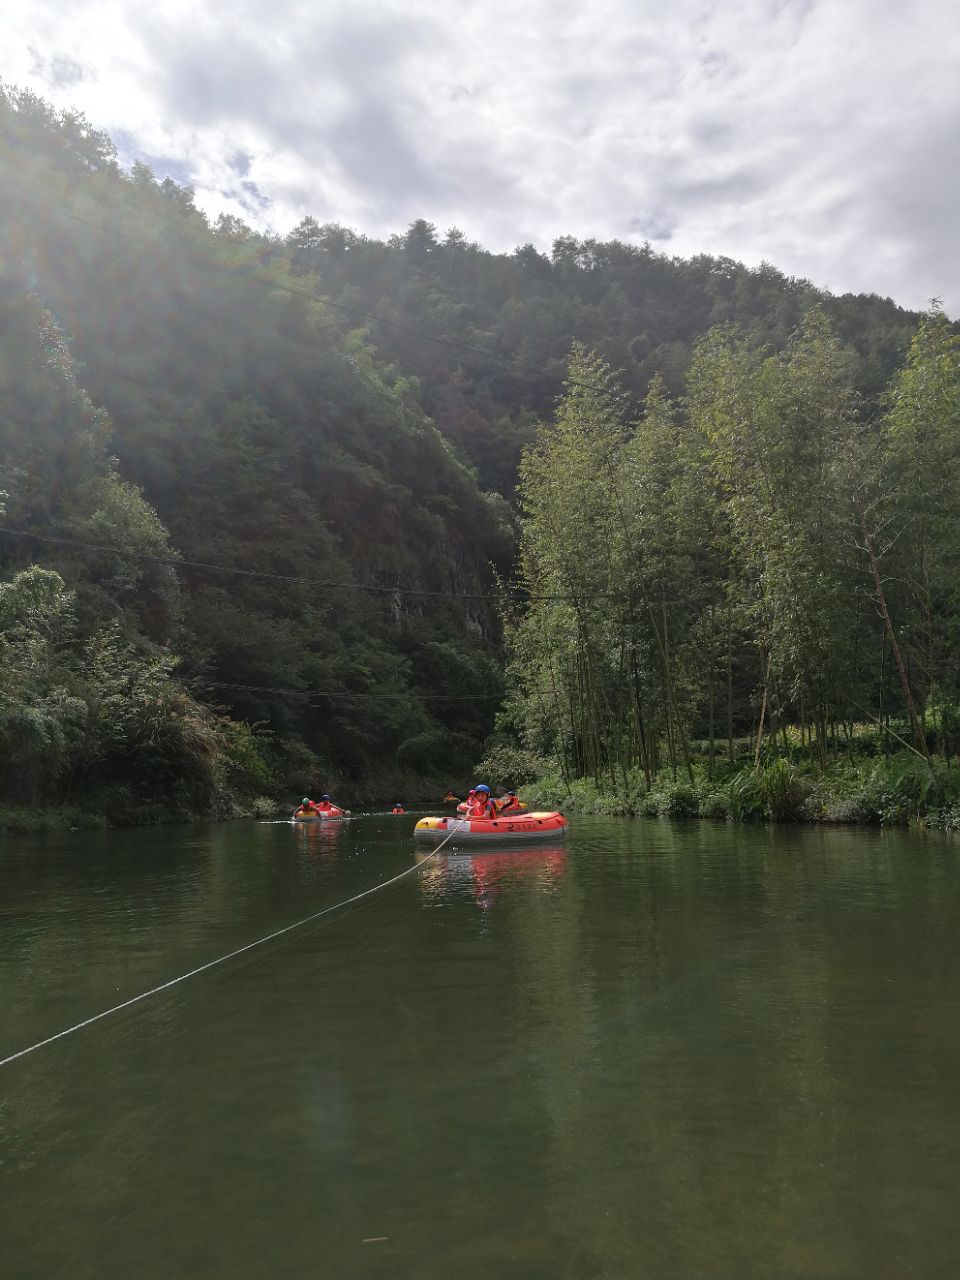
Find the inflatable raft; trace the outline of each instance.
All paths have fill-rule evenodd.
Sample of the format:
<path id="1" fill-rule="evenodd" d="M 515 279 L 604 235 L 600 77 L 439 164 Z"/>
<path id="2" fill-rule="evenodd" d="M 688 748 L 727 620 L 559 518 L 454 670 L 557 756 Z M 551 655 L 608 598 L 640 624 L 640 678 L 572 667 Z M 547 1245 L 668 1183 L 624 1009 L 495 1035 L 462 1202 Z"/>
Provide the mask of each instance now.
<path id="1" fill-rule="evenodd" d="M 293 816 L 293 821 L 305 823 L 314 823 L 334 821 L 344 819 L 347 815 L 346 811 L 339 809 L 332 810 L 319 813 L 303 813 L 298 810 Z"/>
<path id="2" fill-rule="evenodd" d="M 429 817 L 418 820 L 414 830 L 415 838 L 419 841 L 437 844 L 451 836 L 451 842 L 457 845 L 482 844 L 498 841 L 523 843 L 533 840 L 561 840 L 566 834 L 568 826 L 566 818 L 558 812 L 528 812 L 493 818 L 467 818 Z"/>

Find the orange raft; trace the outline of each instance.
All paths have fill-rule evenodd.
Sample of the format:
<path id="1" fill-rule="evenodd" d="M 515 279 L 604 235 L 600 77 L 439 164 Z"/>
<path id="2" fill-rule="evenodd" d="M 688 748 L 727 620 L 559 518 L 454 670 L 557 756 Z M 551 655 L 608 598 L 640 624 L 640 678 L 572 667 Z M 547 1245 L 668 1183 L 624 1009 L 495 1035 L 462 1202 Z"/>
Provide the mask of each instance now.
<path id="1" fill-rule="evenodd" d="M 497 841 L 520 842 L 548 839 L 556 840 L 565 836 L 568 828 L 567 820 L 560 812 L 528 812 L 493 818 L 465 818 L 429 817 L 420 819 L 415 826 L 414 835 L 417 840 L 437 844 L 451 837 L 451 844 L 484 844 Z"/>
<path id="2" fill-rule="evenodd" d="M 330 810 L 319 812 L 311 812 L 305 813 L 300 807 L 293 815 L 293 820 L 299 822 L 319 822 L 336 820 L 345 818 L 347 816 L 346 811 L 333 805 Z"/>

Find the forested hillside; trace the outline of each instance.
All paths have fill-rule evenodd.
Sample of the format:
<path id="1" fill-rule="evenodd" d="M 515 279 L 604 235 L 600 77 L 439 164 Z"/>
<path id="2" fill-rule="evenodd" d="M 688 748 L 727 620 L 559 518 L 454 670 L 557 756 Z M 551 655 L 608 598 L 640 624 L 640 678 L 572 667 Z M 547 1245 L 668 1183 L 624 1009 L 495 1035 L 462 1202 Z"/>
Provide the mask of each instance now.
<path id="1" fill-rule="evenodd" d="M 56 114 L 31 95 L 0 91 L 0 457 L 3 687 L 0 691 L 0 798 L 30 803 L 41 795 L 91 797 L 109 816 L 128 817 L 149 801 L 157 811 L 229 812 L 240 796 L 340 785 L 355 797 L 464 776 L 481 754 L 504 694 L 501 583 L 515 577 L 519 459 L 554 413 L 575 341 L 619 372 L 627 423 L 648 395 L 666 476 L 687 457 L 667 398 L 683 394 L 691 368 L 703 368 L 702 335 L 719 323 L 735 325 L 744 350 L 782 351 L 814 305 L 843 353 L 844 388 L 857 398 L 857 422 L 877 417 L 885 385 L 902 363 L 919 318 L 878 297 L 833 298 L 767 267 L 752 271 L 726 259 L 671 260 L 644 247 L 558 239 L 549 258 L 528 245 L 509 255 L 487 253 L 454 230 L 442 238 L 423 220 L 386 243 L 307 219 L 286 237 L 259 235 L 231 217 L 210 224 L 185 189 L 139 165 L 123 172 L 110 141 L 77 116 Z M 565 501 L 575 506 L 599 474 L 586 437 L 570 457 Z M 648 713 L 661 732 L 678 732 L 681 701 L 703 723 L 704 701 L 678 689 Z M 737 630 L 738 723 L 746 720 L 764 682 L 746 678 L 750 636 Z M 714 590 L 686 618 L 692 644 L 708 603 L 721 630 L 728 596 Z M 541 442 L 523 466 L 528 521 L 534 457 L 549 458 Z M 648 511 L 652 537 L 676 514 Z M 536 589 L 528 543 L 520 578 Z"/>
<path id="2" fill-rule="evenodd" d="M 831 297 L 804 280 L 788 279 L 769 264 L 753 270 L 731 260 L 704 255 L 688 260 L 657 254 L 648 246 L 558 238 L 548 256 L 528 244 L 507 255 L 487 252 L 454 229 L 441 238 L 432 225 L 422 220 L 384 244 L 337 226 L 320 226 L 308 217 L 283 242 L 290 269 L 344 308 L 343 315 L 377 317 L 365 323 L 379 351 L 419 379 L 420 401 L 442 431 L 478 467 L 486 483 L 513 499 L 521 448 L 533 440 L 537 421 L 550 417 L 561 388 L 572 343 L 580 342 L 597 351 L 617 372 L 623 387 L 638 406 L 656 375 L 671 395 L 682 393 L 697 339 L 717 324 L 734 324 L 749 339 L 780 350 L 811 306 L 821 305 L 837 335 L 853 351 L 853 382 L 871 405 L 901 362 L 919 317 L 877 296 Z"/>
<path id="3" fill-rule="evenodd" d="M 69 742 L 37 710 L 40 701 L 73 696 L 84 652 L 108 633 L 139 655 L 161 656 L 173 684 L 256 728 L 265 772 L 294 790 L 322 784 L 399 785 L 397 777 L 464 771 L 477 756 L 500 694 L 497 610 L 478 595 L 492 586 L 491 563 L 508 569 L 512 551 L 510 519 L 503 501 L 486 497 L 405 388 L 403 380 L 384 373 L 361 339 L 333 325 L 322 306 L 286 291 L 282 261 L 263 273 L 256 255 L 209 229 L 186 193 L 139 170 L 123 175 L 108 141 L 73 118 L 59 119 L 32 98 L 2 102 L 3 401 L 5 528 L 38 536 L 0 536 L 4 579 L 35 563 L 60 573 L 77 623 L 52 685 L 38 677 L 4 693 L 4 753 L 24 760 L 28 743 L 40 762 L 25 778 L 4 769 L 4 790 L 23 799 L 71 779 L 74 791 L 100 779 L 87 771 L 80 727 Z M 143 746 L 134 734 L 105 775 L 131 775 L 135 791 L 163 801 L 173 794 L 132 764 Z"/>

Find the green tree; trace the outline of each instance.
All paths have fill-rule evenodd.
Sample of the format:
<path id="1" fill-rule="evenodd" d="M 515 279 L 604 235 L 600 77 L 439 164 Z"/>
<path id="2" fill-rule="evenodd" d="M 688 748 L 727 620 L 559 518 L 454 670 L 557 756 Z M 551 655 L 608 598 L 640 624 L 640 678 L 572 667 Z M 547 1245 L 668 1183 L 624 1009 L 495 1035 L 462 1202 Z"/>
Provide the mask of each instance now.
<path id="1" fill-rule="evenodd" d="M 724 517 L 731 534 L 733 570 L 750 605 L 758 650 L 761 695 L 756 758 L 765 726 L 773 730 L 789 718 L 813 719 L 822 756 L 839 717 L 847 712 L 844 694 L 856 622 L 851 589 L 850 439 L 857 429 L 849 357 L 833 336 L 823 311 L 813 310 L 780 355 L 765 356 L 750 342 L 724 329 L 711 332 L 700 345 L 691 371 L 689 399 L 691 422 L 704 438 L 708 461 L 718 481 Z"/>
<path id="2" fill-rule="evenodd" d="M 44 791 L 56 795 L 56 787 L 73 760 L 84 738 L 87 708 L 85 702 L 75 695 L 68 656 L 75 632 L 73 601 L 58 573 L 35 567 L 19 573 L 10 582 L 0 582 L 0 794 L 7 798 L 33 804 Z"/>
<path id="3" fill-rule="evenodd" d="M 883 423 L 884 456 L 882 517 L 886 520 L 892 573 L 902 586 L 900 608 L 923 708 L 934 708 L 942 751 L 960 726 L 956 720 L 960 703 L 960 485 L 960 340 L 941 311 L 936 307 L 921 321 L 903 368 L 892 382 Z"/>

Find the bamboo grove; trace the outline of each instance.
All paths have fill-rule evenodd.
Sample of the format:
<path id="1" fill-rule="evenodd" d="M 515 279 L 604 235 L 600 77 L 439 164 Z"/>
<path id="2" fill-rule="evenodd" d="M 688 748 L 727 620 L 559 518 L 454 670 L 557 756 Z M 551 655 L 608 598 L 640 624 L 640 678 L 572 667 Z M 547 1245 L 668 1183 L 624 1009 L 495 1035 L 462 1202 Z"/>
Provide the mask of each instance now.
<path id="1" fill-rule="evenodd" d="M 522 459 L 519 489 L 523 522 L 518 573 L 530 602 L 507 618 L 513 701 L 503 720 L 520 727 L 526 749 L 558 766 L 565 777 L 616 781 L 635 771 L 647 784 L 665 766 L 692 781 L 695 758 L 710 772 L 747 749 L 755 767 L 789 751 L 822 768 L 850 741 L 857 725 L 880 725 L 894 747 L 926 758 L 960 749 L 960 339 L 936 307 L 921 321 L 905 361 L 877 404 L 864 404 L 853 390 L 852 359 L 815 307 L 781 350 L 771 355 L 730 327 L 714 327 L 697 344 L 683 397 L 673 402 L 656 379 L 637 418 L 609 365 L 583 346 L 574 346 L 556 415 Z"/>

